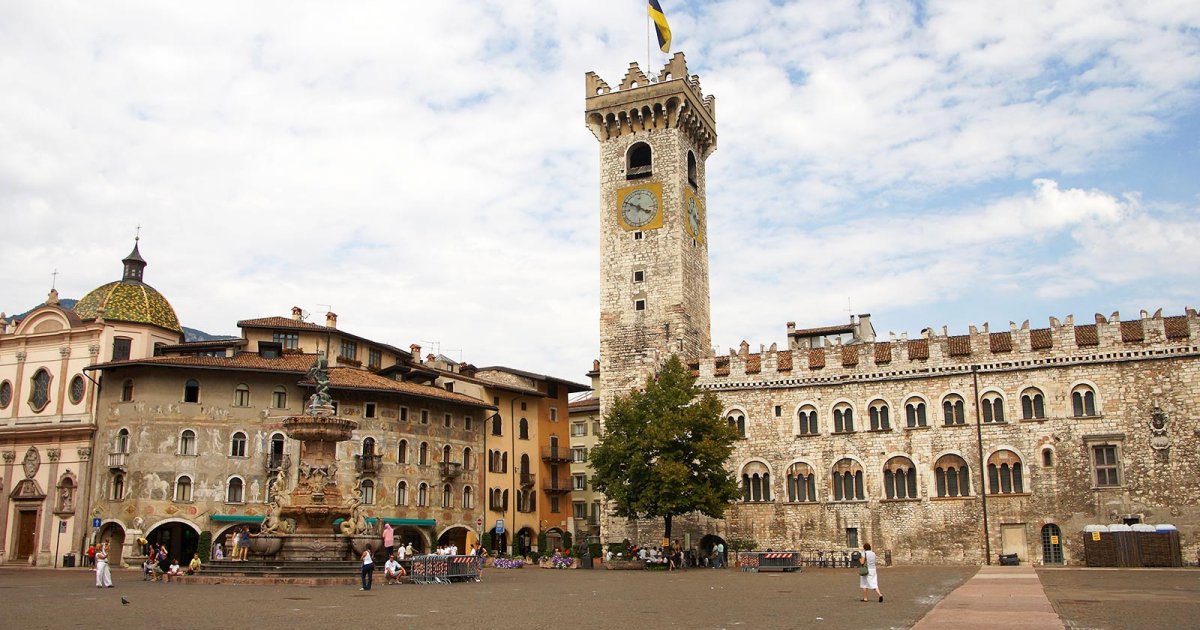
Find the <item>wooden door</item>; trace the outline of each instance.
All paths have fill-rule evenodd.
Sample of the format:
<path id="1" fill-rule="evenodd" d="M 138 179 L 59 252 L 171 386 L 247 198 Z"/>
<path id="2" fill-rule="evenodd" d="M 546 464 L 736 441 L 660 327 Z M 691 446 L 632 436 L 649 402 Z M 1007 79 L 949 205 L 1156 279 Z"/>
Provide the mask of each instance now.
<path id="1" fill-rule="evenodd" d="M 18 511 L 17 538 L 17 559 L 23 560 L 28 558 L 35 553 L 36 545 L 36 535 L 37 511 Z"/>

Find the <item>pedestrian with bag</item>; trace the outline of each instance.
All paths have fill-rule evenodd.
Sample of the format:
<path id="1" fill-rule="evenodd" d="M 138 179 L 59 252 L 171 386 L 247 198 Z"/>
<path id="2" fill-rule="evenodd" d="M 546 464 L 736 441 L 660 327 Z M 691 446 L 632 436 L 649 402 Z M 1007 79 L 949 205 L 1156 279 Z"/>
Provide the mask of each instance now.
<path id="1" fill-rule="evenodd" d="M 96 552 L 95 557 L 96 587 L 101 588 L 105 587 L 110 588 L 113 586 L 108 561 L 109 554 L 108 549 L 108 543 L 104 542 Z"/>
<path id="2" fill-rule="evenodd" d="M 859 584 L 863 592 L 862 602 L 868 602 L 868 591 L 873 589 L 880 603 L 884 602 L 884 597 L 878 587 L 877 564 L 876 554 L 872 551 L 870 543 L 864 543 L 863 547 L 864 551 L 858 558 Z"/>

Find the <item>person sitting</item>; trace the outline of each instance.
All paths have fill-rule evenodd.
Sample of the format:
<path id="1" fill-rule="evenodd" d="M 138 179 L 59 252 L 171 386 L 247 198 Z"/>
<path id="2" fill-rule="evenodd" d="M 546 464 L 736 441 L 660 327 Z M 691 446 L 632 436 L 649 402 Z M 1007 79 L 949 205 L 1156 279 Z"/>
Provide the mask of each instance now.
<path id="1" fill-rule="evenodd" d="M 386 584 L 400 584 L 400 578 L 406 575 L 405 571 L 397 560 L 395 555 L 391 555 L 384 565 Z"/>
<path id="2" fill-rule="evenodd" d="M 189 563 L 187 571 L 187 575 L 194 575 L 200 568 L 202 563 L 197 552 Z"/>
<path id="3" fill-rule="evenodd" d="M 172 577 L 176 577 L 180 576 L 181 567 L 177 559 L 172 559 L 170 564 L 169 564 L 164 576 L 166 582 L 170 582 Z"/>

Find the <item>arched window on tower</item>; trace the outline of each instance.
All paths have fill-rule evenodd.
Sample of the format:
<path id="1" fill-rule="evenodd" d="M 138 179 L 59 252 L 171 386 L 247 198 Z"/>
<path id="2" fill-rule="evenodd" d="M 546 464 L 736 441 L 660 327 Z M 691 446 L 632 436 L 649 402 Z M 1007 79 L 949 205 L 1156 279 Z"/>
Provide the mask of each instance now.
<path id="1" fill-rule="evenodd" d="M 640 179 L 652 176 L 653 172 L 652 167 L 652 150 L 649 144 L 642 142 L 637 142 L 630 147 L 627 153 L 626 178 L 628 180 Z"/>
<path id="2" fill-rule="evenodd" d="M 688 183 L 694 188 L 698 188 L 697 161 L 695 154 L 692 150 L 689 150 L 687 154 L 687 163 Z"/>

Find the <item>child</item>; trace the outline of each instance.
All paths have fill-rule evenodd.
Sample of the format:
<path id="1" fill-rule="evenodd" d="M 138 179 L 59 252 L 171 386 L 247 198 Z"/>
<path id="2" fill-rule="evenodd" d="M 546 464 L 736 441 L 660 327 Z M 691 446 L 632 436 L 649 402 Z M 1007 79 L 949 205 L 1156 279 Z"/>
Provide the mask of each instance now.
<path id="1" fill-rule="evenodd" d="M 169 583 L 171 581 L 171 577 L 178 577 L 180 574 L 180 570 L 181 568 L 177 559 L 172 559 L 171 563 L 168 568 L 165 574 L 165 581 Z"/>

